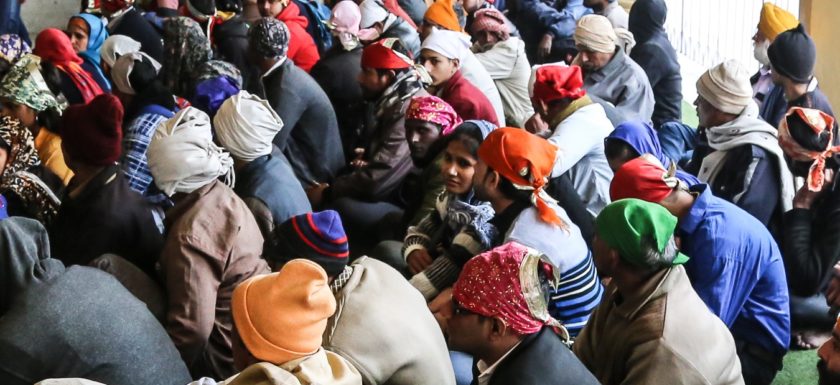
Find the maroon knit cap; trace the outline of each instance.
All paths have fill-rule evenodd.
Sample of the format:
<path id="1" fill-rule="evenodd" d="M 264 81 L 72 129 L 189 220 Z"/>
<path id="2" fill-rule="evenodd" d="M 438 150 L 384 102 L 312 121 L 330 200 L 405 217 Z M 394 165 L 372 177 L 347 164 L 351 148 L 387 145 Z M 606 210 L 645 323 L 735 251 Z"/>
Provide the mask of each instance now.
<path id="1" fill-rule="evenodd" d="M 474 16 L 474 20 L 470 28 L 473 33 L 484 31 L 494 32 L 499 34 L 501 40 L 508 40 L 510 31 L 502 12 L 494 8 L 485 8 L 477 11 Z"/>
<path id="2" fill-rule="evenodd" d="M 62 116 L 62 124 L 60 134 L 64 149 L 73 160 L 96 166 L 107 166 L 117 161 L 121 154 L 123 107 L 119 99 L 110 94 L 102 94 L 97 96 L 87 104 L 72 105 L 65 110 Z"/>

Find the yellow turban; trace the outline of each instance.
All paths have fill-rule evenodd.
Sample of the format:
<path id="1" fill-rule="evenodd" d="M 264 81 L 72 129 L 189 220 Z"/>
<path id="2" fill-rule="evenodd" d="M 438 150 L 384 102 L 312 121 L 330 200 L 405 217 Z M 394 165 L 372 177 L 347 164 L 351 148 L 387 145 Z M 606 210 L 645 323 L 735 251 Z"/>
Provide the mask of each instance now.
<path id="1" fill-rule="evenodd" d="M 773 41 L 779 34 L 790 29 L 796 28 L 799 23 L 796 17 L 787 11 L 769 2 L 764 4 L 761 11 L 758 29 L 769 41 Z"/>

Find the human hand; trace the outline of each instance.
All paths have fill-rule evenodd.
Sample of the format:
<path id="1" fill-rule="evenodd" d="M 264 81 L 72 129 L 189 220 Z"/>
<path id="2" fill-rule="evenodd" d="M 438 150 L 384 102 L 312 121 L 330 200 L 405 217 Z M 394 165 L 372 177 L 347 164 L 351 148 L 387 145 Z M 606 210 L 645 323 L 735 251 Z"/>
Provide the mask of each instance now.
<path id="1" fill-rule="evenodd" d="M 452 318 L 453 314 L 452 295 L 452 287 L 445 289 L 427 305 L 444 333 L 446 333 L 448 320 Z"/>
<path id="2" fill-rule="evenodd" d="M 553 40 L 553 35 L 549 33 L 543 34 L 543 36 L 538 46 L 537 50 L 537 54 L 539 59 L 544 60 L 550 56 Z"/>
<path id="3" fill-rule="evenodd" d="M 524 126 L 525 130 L 531 133 L 546 138 L 550 133 L 550 129 L 548 123 L 544 122 L 539 114 L 535 114 L 525 122 Z"/>
<path id="4" fill-rule="evenodd" d="M 413 251 L 408 255 L 406 260 L 408 264 L 410 273 L 413 275 L 421 272 L 427 268 L 432 262 L 433 260 L 426 249 L 419 249 Z"/>
<path id="5" fill-rule="evenodd" d="M 833 182 L 835 174 L 833 170 L 826 169 L 824 172 L 824 177 L 823 188 L 819 191 L 812 191 L 808 188 L 807 184 L 801 187 L 797 192 L 793 200 L 793 204 L 794 208 L 805 209 L 811 209 L 815 200 L 826 190 L 826 186 L 830 186 Z"/>
<path id="6" fill-rule="evenodd" d="M 354 153 L 356 157 L 350 162 L 351 167 L 356 168 L 362 168 L 366 166 L 367 166 L 368 162 L 364 160 L 363 159 L 365 153 L 365 149 L 363 148 L 355 148 Z"/>
<path id="7" fill-rule="evenodd" d="M 324 199 L 324 194 L 325 190 L 330 186 L 326 183 L 318 183 L 314 185 L 306 188 L 305 187 L 305 192 L 313 208 L 321 207 Z"/>

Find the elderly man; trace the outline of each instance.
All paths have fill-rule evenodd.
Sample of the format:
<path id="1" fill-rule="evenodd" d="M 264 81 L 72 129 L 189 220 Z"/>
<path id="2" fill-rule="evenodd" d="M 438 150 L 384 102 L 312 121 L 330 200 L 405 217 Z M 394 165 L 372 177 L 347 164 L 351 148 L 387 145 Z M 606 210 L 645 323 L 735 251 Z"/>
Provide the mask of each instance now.
<path id="1" fill-rule="evenodd" d="M 545 65 L 534 70 L 533 104 L 541 119 L 549 123 L 549 132 L 545 133 L 549 141 L 559 148 L 551 174 L 553 179 L 568 173 L 572 184 L 591 215 L 596 216 L 609 202 L 609 183 L 613 176 L 604 152 L 604 139 L 613 131 L 613 127 L 602 106 L 592 101 L 583 88 L 583 82 L 580 67 L 572 66 Z"/>
<path id="2" fill-rule="evenodd" d="M 250 32 L 249 39 L 249 52 L 251 59 L 259 68 L 262 74 L 263 96 L 283 121 L 286 127 L 274 139 L 274 143 L 285 154 L 301 183 L 306 188 L 311 188 L 320 184 L 331 182 L 345 162 L 336 116 L 329 99 L 315 80 L 288 59 L 289 41 L 289 30 L 284 23 L 275 19 L 263 18 L 255 23 Z"/>
<path id="3" fill-rule="evenodd" d="M 688 189 L 654 159 L 645 155 L 624 164 L 616 173 L 611 186 L 611 199 L 637 198 L 662 205 L 679 219 L 677 234 L 681 240 L 680 250 L 692 259 L 686 264 L 686 271 L 696 292 L 705 303 L 729 328 L 735 340 L 746 384 L 770 384 L 781 366 L 790 340 L 790 312 L 788 291 L 784 265 L 778 246 L 770 234 L 755 218 L 736 206 L 712 194 L 710 186 L 698 184 Z"/>
<path id="4" fill-rule="evenodd" d="M 452 290 L 453 313 L 447 322 L 449 344 L 453 349 L 471 354 L 475 357 L 474 371 L 477 375 L 473 383 L 493 385 L 511 384 L 592 385 L 599 383 L 563 343 L 568 340 L 568 332 L 560 323 L 549 315 L 542 282 L 558 283 L 559 275 L 541 253 L 517 243 L 511 242 L 479 255 L 467 262 Z"/>
<path id="5" fill-rule="evenodd" d="M 463 33 L 446 30 L 435 29 L 423 42 L 420 58 L 420 62 L 426 68 L 433 80 L 432 86 L 436 90 L 435 94 L 449 103 L 463 119 L 469 120 L 473 119 L 489 121 L 500 126 L 505 125 L 503 104 L 494 80 L 482 64 L 470 50 L 471 45 L 469 36 Z M 492 108 L 492 114 L 488 111 L 484 111 L 486 107 L 482 99 L 486 99 Z M 461 83 L 466 83 L 474 87 L 476 91 L 471 90 Z"/>
<path id="6" fill-rule="evenodd" d="M 649 80 L 644 70 L 634 61 L 625 54 L 623 49 L 617 46 L 618 38 L 610 22 L 606 17 L 598 15 L 586 15 L 579 20 L 574 35 L 575 43 L 579 52 L 573 63 L 581 66 L 584 72 L 584 88 L 591 94 L 611 103 L 628 118 L 635 117 L 644 121 L 649 121 L 653 113 L 655 101 Z"/>
<path id="7" fill-rule="evenodd" d="M 796 27 L 799 23 L 795 16 L 782 8 L 770 2 L 765 2 L 762 7 L 759 21 L 756 32 L 752 38 L 754 50 L 753 56 L 761 65 L 759 71 L 749 79 L 753 87 L 753 98 L 761 109 L 768 97 L 775 87 L 772 80 L 771 69 L 771 65 L 768 53 L 768 48 L 778 35 L 788 30 Z M 782 103 L 783 101 L 776 98 L 777 102 Z"/>
<path id="8" fill-rule="evenodd" d="M 263 242 L 259 227 L 245 203 L 237 197 L 232 189 L 234 160 L 213 142 L 209 116 L 193 107 L 188 107 L 159 126 L 153 137 L 148 151 L 149 166 L 156 185 L 176 203 L 167 213 L 165 222 L 167 238 L 159 261 L 161 274 L 168 293 L 168 311 L 164 325 L 194 377 L 207 376 L 215 378 L 225 378 L 233 374 L 230 301 L 233 290 L 241 282 L 250 277 L 268 272 L 268 266 L 262 258 Z"/>
<path id="9" fill-rule="evenodd" d="M 283 122 L 266 101 L 244 90 L 228 99 L 221 105 L 213 120 L 217 141 L 231 153 L 237 178 L 234 190 L 248 207 L 256 219 L 264 239 L 268 239 L 272 229 L 292 217 L 311 211 L 311 207 L 303 188 L 295 177 L 294 172 L 283 154 L 272 144 L 272 140 L 283 127 Z"/>
<path id="10" fill-rule="evenodd" d="M 510 128 L 499 128 L 489 134 L 478 150 L 478 157 L 473 178 L 476 199 L 489 202 L 496 214 L 491 222 L 502 236 L 494 245 L 514 241 L 535 249 L 546 255 L 564 278 L 560 285 L 551 290 L 550 309 L 552 316 L 564 324 L 573 339 L 584 326 L 591 312 L 600 300 L 603 290 L 592 263 L 591 255 L 578 226 L 568 216 L 566 210 L 558 205 L 544 190 L 556 158 L 557 148 L 547 141 L 522 129 Z"/>
<path id="11" fill-rule="evenodd" d="M 473 49 L 476 57 L 493 79 L 500 95 L 504 111 L 504 118 L 507 126 L 523 127 L 526 120 L 534 113 L 528 95 L 528 82 L 530 75 L 530 65 L 525 52 L 525 44 L 521 39 L 510 35 L 510 29 L 503 14 L 494 8 L 487 8 L 476 11 L 470 31 L 474 42 Z"/>
<path id="12" fill-rule="evenodd" d="M 781 216 L 790 209 L 794 193 L 793 180 L 778 142 L 777 130 L 757 117 L 755 104 L 752 99 L 752 90 L 749 83 L 749 72 L 736 60 L 728 60 L 706 71 L 696 82 L 698 96 L 695 102 L 699 120 L 699 142 L 687 170 L 709 185 L 714 195 L 735 204 L 751 214 L 775 234 L 781 229 Z"/>
<path id="13" fill-rule="evenodd" d="M 813 108 L 834 116 L 833 110 L 830 102 L 820 89 L 814 76 L 814 71 L 816 60 L 816 47 L 812 38 L 808 34 L 800 23 L 796 28 L 783 32 L 776 37 L 768 49 L 768 55 L 771 67 L 772 80 L 775 86 L 773 90 L 767 97 L 761 111 L 761 117 L 774 127 L 778 126 L 787 111 L 793 107 Z"/>
<path id="14" fill-rule="evenodd" d="M 594 243 L 595 263 L 601 276 L 611 278 L 606 294 L 574 345 L 575 353 L 603 384 L 631 383 L 646 384 L 743 384 L 740 365 L 737 359 L 735 343 L 726 325 L 709 310 L 694 290 L 683 266 L 689 259 L 678 251 L 674 235 L 677 219 L 662 206 L 636 199 L 622 199 L 607 206 L 596 219 L 597 232 Z"/>
<path id="15" fill-rule="evenodd" d="M 315 262 L 323 268 L 329 278 L 329 284 L 337 304 L 337 311 L 328 321 L 331 326 L 324 334 L 323 346 L 328 350 L 338 352 L 362 373 L 364 384 L 423 385 L 454 385 L 455 380 L 444 337 L 439 326 L 429 311 L 425 301 L 400 273 L 382 262 L 366 257 L 359 258 L 349 265 L 349 246 L 339 215 L 334 211 L 328 210 L 294 217 L 276 229 L 272 239 L 272 248 L 267 256 L 273 263 L 284 264 L 295 258 L 302 258 Z"/>

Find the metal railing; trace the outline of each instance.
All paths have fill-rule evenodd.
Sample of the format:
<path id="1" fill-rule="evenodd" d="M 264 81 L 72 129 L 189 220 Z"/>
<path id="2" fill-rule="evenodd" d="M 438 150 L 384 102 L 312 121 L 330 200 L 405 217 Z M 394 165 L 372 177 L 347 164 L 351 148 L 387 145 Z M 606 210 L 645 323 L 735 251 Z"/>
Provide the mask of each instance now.
<path id="1" fill-rule="evenodd" d="M 727 59 L 735 59 L 740 61 L 751 69 L 758 69 L 758 63 L 753 57 L 752 37 L 756 32 L 761 6 L 767 0 L 666 0 L 668 7 L 666 27 L 670 39 L 677 51 L 707 69 Z M 774 0 L 773 3 L 787 10 L 798 17 L 800 0 Z"/>

